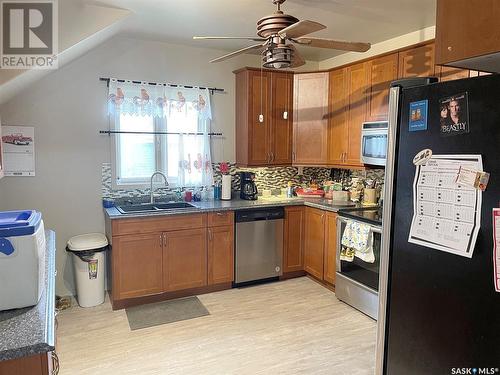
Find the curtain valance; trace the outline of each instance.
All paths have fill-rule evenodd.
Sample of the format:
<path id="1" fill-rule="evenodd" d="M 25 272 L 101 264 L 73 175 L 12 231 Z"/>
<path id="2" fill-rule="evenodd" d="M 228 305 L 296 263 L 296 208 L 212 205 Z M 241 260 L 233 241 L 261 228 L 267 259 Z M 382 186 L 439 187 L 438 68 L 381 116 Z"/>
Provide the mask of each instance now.
<path id="1" fill-rule="evenodd" d="M 209 89 L 177 87 L 169 87 L 171 86 L 141 84 L 130 82 L 121 82 L 111 79 L 109 83 L 108 108 L 109 114 L 115 114 L 118 112 L 125 114 L 144 116 L 163 117 L 171 116 L 172 113 L 189 113 L 193 111 L 197 112 L 200 119 L 212 119 L 210 100 Z"/>

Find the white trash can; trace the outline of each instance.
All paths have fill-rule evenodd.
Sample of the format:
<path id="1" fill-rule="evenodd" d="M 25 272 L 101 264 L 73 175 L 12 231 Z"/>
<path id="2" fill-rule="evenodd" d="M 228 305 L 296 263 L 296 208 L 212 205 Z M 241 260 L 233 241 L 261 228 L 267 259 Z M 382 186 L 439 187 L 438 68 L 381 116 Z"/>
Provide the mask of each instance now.
<path id="1" fill-rule="evenodd" d="M 92 233 L 71 237 L 67 244 L 66 251 L 73 253 L 73 260 L 78 304 L 82 307 L 92 307 L 103 303 L 105 298 L 105 252 L 108 248 L 108 242 L 106 236 L 100 233 Z"/>

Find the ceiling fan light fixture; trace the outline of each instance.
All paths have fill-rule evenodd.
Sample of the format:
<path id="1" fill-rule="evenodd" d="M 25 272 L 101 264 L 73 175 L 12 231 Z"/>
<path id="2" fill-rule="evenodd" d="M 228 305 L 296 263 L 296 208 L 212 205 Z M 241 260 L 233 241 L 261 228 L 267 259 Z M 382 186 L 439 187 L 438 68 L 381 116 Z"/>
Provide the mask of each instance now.
<path id="1" fill-rule="evenodd" d="M 283 45 L 277 46 L 271 46 L 263 52 L 263 67 L 268 68 L 281 69 L 285 69 L 290 67 L 292 63 L 293 54 L 293 50 L 289 46 Z"/>

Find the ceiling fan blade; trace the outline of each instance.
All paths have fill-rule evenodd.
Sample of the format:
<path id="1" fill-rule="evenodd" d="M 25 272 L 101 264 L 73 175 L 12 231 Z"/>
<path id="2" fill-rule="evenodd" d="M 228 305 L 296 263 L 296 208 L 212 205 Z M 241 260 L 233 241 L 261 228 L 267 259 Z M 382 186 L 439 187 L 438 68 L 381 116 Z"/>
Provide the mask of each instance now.
<path id="1" fill-rule="evenodd" d="M 295 23 L 285 28 L 278 32 L 278 35 L 283 38 L 297 38 L 326 28 L 326 26 L 317 22 L 312 21 L 308 20 L 303 20 Z"/>
<path id="2" fill-rule="evenodd" d="M 210 63 L 214 63 L 223 61 L 231 58 L 238 55 L 254 50 L 263 48 L 263 44 L 258 44 L 251 46 L 232 52 L 223 56 L 217 58 L 210 61 Z"/>
<path id="3" fill-rule="evenodd" d="M 262 42 L 266 41 L 266 39 L 257 37 L 229 37 L 223 36 L 225 37 L 209 36 L 193 36 L 194 41 L 195 40 L 243 40 L 262 41 Z"/>
<path id="4" fill-rule="evenodd" d="M 368 51 L 371 47 L 371 43 L 354 42 L 340 41 L 328 39 L 316 38 L 312 38 L 306 37 L 302 38 L 294 39 L 294 41 L 302 45 L 314 47 L 332 49 L 349 51 L 360 52 L 364 52 Z"/>
<path id="5" fill-rule="evenodd" d="M 296 68 L 305 65 L 306 62 L 297 49 L 292 45 L 289 46 L 293 49 L 293 54 L 292 63 L 290 66 L 290 68 Z"/>

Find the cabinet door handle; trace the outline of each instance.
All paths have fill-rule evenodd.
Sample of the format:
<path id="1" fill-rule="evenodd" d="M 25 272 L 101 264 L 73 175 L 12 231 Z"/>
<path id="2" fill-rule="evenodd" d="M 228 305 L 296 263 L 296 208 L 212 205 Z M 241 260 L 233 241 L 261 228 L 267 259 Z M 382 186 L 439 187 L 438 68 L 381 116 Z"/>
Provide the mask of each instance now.
<path id="1" fill-rule="evenodd" d="M 160 247 L 163 247 L 163 234 L 160 235 L 160 239 L 159 244 L 160 242 Z"/>
<path id="2" fill-rule="evenodd" d="M 227 214 L 224 212 L 217 212 L 216 215 L 219 216 L 224 216 Z"/>
<path id="3" fill-rule="evenodd" d="M 292 153 L 292 160 L 295 161 L 296 156 L 294 155 L 296 155 L 294 150 Z"/>
<path id="4" fill-rule="evenodd" d="M 271 150 L 271 162 L 273 162 L 275 158 L 274 154 Z"/>
<path id="5" fill-rule="evenodd" d="M 209 236 L 209 240 L 212 241 L 213 239 L 213 233 L 211 228 L 208 229 Z"/>

